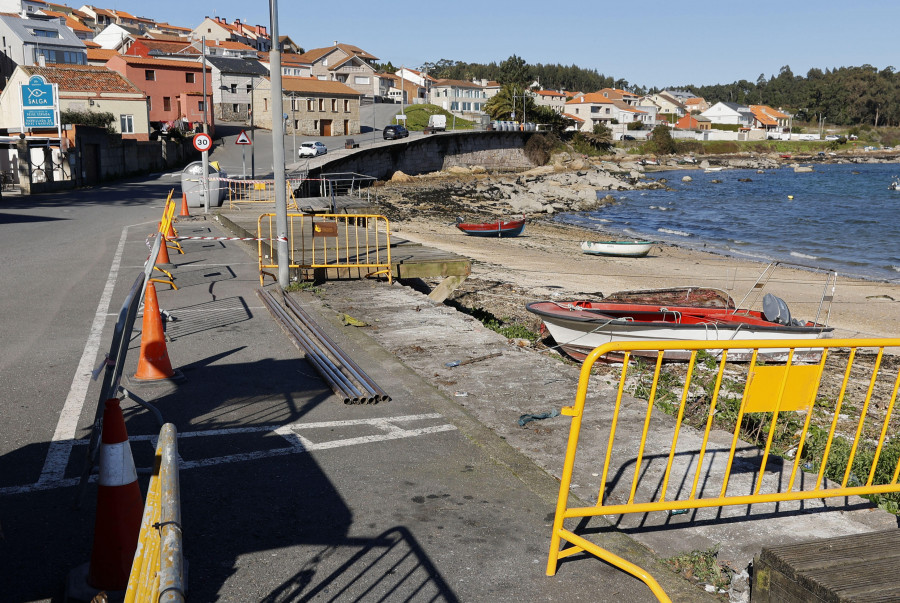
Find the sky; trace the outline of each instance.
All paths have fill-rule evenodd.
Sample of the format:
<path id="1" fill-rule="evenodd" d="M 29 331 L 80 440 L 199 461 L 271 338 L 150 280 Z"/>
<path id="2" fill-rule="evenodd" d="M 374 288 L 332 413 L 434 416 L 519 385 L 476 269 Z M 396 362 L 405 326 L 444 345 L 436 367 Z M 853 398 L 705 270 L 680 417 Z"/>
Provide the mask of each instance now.
<path id="1" fill-rule="evenodd" d="M 815 2 L 777 1 L 686 3 L 645 0 L 641 2 L 573 0 L 557 4 L 533 0 L 448 3 L 425 0 L 306 2 L 299 0 L 278 0 L 279 35 L 287 35 L 306 50 L 332 45 L 336 41 L 355 45 L 385 61 L 414 68 L 443 59 L 481 63 L 500 62 L 515 54 L 529 63 L 576 65 L 644 88 L 722 84 L 744 79 L 755 83 L 760 75 L 771 78 L 787 65 L 795 75 L 805 76 L 811 68 L 828 69 L 868 64 L 877 68 L 900 67 L 900 45 L 897 41 L 900 7 L 898 0 L 819 0 Z M 108 0 L 94 5 L 194 28 L 208 15 L 263 25 L 270 23 L 270 3 L 259 0 L 216 0 L 207 3 L 164 0 L 147 3 L 130 0 Z"/>

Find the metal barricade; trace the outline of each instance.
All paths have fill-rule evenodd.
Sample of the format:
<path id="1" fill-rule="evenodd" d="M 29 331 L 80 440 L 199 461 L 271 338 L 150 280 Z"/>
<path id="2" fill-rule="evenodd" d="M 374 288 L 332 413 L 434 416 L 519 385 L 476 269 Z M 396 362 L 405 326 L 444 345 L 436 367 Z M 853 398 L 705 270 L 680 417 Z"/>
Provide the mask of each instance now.
<path id="1" fill-rule="evenodd" d="M 664 341 L 608 343 L 592 351 L 583 363 L 574 406 L 562 408 L 562 414 L 572 418 L 550 546 L 547 575 L 555 575 L 560 559 L 586 551 L 642 580 L 662 602 L 670 600 L 654 578 L 643 569 L 564 527 L 565 520 L 642 513 L 641 524 L 655 521 L 653 512 L 676 514 L 707 508 L 719 508 L 712 520 L 720 519 L 721 507 L 851 496 L 881 495 L 900 492 L 900 439 L 891 441 L 900 421 L 894 414 L 900 380 L 900 367 L 895 375 L 884 349 L 900 346 L 900 339 L 751 340 L 738 342 Z M 589 410 L 604 417 L 581 435 L 592 374 L 596 361 L 613 357 L 623 359 L 612 408 L 598 408 L 599 396 L 593 391 Z M 569 494 L 572 483 L 591 483 L 591 476 L 599 476 L 599 491 L 594 505 L 569 507 Z M 604 460 L 600 470 L 588 460 L 575 464 L 579 444 Z M 687 351 L 687 363 L 664 362 L 664 354 L 672 350 Z M 728 363 L 728 354 L 752 350 L 749 363 Z M 640 400 L 624 395 L 631 389 L 640 394 Z M 766 354 L 772 350 L 784 350 L 786 354 Z M 742 441 L 756 438 L 756 446 Z M 560 550 L 562 540 L 572 545 Z M 661 407 L 673 415 L 663 417 Z"/>
<path id="2" fill-rule="evenodd" d="M 275 180 L 255 180 L 219 179 L 220 186 L 228 186 L 229 209 L 239 209 L 241 204 L 275 203 Z M 287 204 L 287 209 L 298 209 L 294 192 L 296 188 L 302 184 L 303 179 L 287 179 L 285 184 Z"/>
<path id="3" fill-rule="evenodd" d="M 156 450 L 156 459 L 153 474 L 150 481 L 137 545 L 125 596 L 126 603 L 138 601 L 153 601 L 175 603 L 185 601 L 186 586 L 184 575 L 184 566 L 178 467 L 177 433 L 173 424 L 167 423 L 161 429 Z"/>
<path id="4" fill-rule="evenodd" d="M 336 276 L 348 276 L 352 270 L 362 271 L 364 277 L 385 276 L 392 283 L 392 273 L 390 243 L 390 226 L 386 217 L 379 215 L 355 214 L 288 214 L 288 229 L 289 267 L 298 270 L 319 269 L 332 270 Z M 276 280 L 274 275 L 266 269 L 277 269 L 277 238 L 274 212 L 260 215 L 258 222 L 258 254 L 261 286 L 267 274 Z"/>

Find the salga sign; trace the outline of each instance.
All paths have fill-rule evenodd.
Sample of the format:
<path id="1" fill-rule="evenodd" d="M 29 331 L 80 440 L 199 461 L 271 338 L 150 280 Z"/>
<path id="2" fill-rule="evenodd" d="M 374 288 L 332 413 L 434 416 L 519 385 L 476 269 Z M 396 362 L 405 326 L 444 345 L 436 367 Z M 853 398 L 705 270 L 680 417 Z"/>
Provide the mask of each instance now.
<path id="1" fill-rule="evenodd" d="M 58 85 L 49 83 L 41 75 L 32 75 L 27 84 L 21 85 L 22 129 L 37 128 L 59 127 Z"/>

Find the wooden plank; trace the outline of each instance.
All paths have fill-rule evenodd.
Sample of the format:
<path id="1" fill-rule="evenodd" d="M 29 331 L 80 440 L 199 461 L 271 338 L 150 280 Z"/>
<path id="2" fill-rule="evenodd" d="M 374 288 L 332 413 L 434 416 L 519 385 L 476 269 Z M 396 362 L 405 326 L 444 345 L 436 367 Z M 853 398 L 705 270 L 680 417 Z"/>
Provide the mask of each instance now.
<path id="1" fill-rule="evenodd" d="M 900 529 L 880 532 L 858 534 L 764 549 L 755 562 L 753 601 L 768 602 L 819 601 L 847 603 L 855 602 L 894 601 L 900 599 L 900 578 L 895 571 L 900 561 Z"/>

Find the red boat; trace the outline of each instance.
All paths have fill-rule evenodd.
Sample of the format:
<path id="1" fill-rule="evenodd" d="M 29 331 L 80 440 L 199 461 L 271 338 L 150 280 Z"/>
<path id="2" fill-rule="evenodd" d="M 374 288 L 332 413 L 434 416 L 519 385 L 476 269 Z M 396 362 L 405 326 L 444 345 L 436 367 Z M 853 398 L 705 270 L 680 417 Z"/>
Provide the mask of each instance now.
<path id="1" fill-rule="evenodd" d="M 526 221 L 524 217 L 522 219 L 509 221 L 499 221 L 487 223 L 467 223 L 462 221 L 462 218 L 457 218 L 456 227 L 466 234 L 471 236 L 492 237 L 514 237 L 519 235 L 523 232 Z"/>

